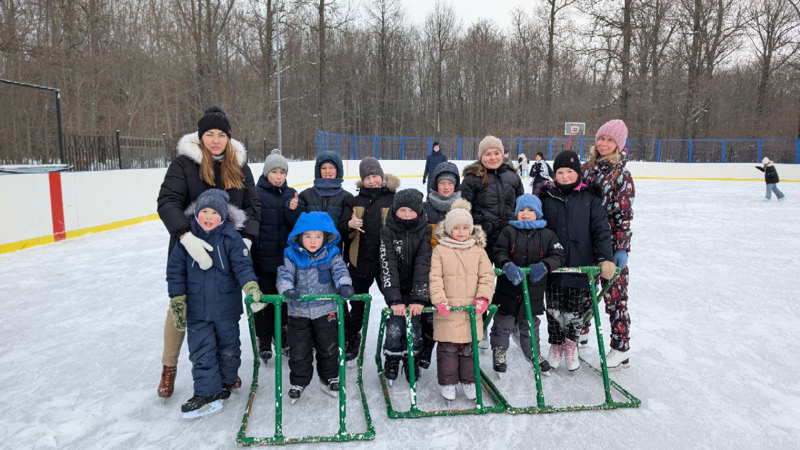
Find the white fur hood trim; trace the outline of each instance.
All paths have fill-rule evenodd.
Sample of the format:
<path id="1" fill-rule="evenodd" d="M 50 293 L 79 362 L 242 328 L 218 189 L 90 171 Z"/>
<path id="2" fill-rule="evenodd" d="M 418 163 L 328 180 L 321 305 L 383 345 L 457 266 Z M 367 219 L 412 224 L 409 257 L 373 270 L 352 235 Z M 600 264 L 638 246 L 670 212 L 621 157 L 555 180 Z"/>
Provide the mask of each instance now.
<path id="1" fill-rule="evenodd" d="M 202 163 L 203 154 L 200 148 L 201 141 L 196 131 L 185 135 L 178 142 L 177 147 L 178 155 L 183 155 L 193 160 L 198 165 Z M 231 138 L 230 140 L 232 148 L 238 164 L 240 167 L 245 165 L 247 161 L 247 153 L 244 145 L 240 142 Z"/>
<path id="2" fill-rule="evenodd" d="M 247 216 L 245 212 L 236 206 L 229 203 L 227 206 L 228 211 L 228 221 L 233 224 L 234 228 L 237 230 L 243 229 L 247 220 Z M 188 218 L 192 218 L 194 214 L 194 210 L 196 205 L 196 201 L 190 204 L 184 211 L 184 215 Z"/>

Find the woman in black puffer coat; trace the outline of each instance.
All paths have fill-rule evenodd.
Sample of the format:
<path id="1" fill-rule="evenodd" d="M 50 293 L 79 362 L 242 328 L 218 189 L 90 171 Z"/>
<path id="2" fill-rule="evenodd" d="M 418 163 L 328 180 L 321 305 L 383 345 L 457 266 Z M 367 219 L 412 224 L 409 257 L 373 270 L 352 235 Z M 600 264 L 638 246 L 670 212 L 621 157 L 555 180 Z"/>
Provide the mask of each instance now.
<path id="1" fill-rule="evenodd" d="M 515 199 L 525 193 L 520 178 L 509 165 L 503 162 L 503 145 L 499 138 L 492 136 L 487 136 L 479 143 L 478 161 L 464 168 L 461 186 L 461 197 L 472 203 L 472 213 L 475 224 L 480 225 L 487 236 L 486 252 L 492 254 L 495 243 L 502 229 L 508 225 L 509 221 L 514 219 Z"/>
<path id="2" fill-rule="evenodd" d="M 209 189 L 216 188 L 225 190 L 230 198 L 229 203 L 244 211 L 247 217 L 244 227 L 239 231 L 249 249 L 258 236 L 260 212 L 260 204 L 252 173 L 248 166 L 246 148 L 239 142 L 230 138 L 231 128 L 227 115 L 220 107 L 210 107 L 198 123 L 198 132 L 184 135 L 177 144 L 178 155 L 170 164 L 161 187 L 157 201 L 159 216 L 170 234 L 168 256 L 178 241 L 204 271 L 213 265 L 206 247 L 206 243 L 192 234 L 189 220 L 184 212 L 202 193 Z M 177 362 L 185 334 L 175 328 L 170 307 L 168 307 L 164 330 L 164 350 L 162 358 L 163 369 L 158 391 L 160 397 L 170 397 L 173 393 Z"/>

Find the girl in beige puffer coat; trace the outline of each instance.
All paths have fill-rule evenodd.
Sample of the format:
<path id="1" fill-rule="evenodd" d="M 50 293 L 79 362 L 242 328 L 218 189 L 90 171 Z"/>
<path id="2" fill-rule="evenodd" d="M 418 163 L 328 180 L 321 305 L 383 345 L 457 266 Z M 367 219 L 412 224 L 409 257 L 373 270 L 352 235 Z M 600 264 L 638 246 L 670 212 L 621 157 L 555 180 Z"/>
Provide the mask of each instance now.
<path id="1" fill-rule="evenodd" d="M 436 234 L 439 244 L 432 251 L 430 277 L 429 275 L 431 301 L 438 311 L 434 316 L 434 339 L 438 342 L 437 355 L 438 382 L 442 387 L 442 395 L 448 402 L 455 398 L 456 384 L 460 382 L 466 398 L 476 399 L 476 393 L 470 321 L 467 311 L 449 311 L 450 306 L 475 305 L 477 333 L 477 340 L 483 337 L 482 313 L 486 311 L 493 296 L 495 280 L 492 264 L 485 250 L 486 237 L 481 227 L 473 224 L 469 202 L 460 198 L 454 202 L 445 219 L 436 226 Z"/>

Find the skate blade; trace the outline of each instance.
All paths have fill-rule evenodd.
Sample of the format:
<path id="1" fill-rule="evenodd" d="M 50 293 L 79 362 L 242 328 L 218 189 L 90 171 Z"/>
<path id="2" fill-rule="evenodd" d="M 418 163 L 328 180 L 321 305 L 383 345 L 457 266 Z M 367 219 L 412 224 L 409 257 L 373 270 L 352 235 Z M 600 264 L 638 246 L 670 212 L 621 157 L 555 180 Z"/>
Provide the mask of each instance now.
<path id="1" fill-rule="evenodd" d="M 388 379 L 386 380 L 389 387 L 392 387 L 394 382 L 394 380 Z"/>
<path id="2" fill-rule="evenodd" d="M 347 367 L 352 368 L 357 366 L 357 359 L 354 359 L 346 362 Z"/>
<path id="3" fill-rule="evenodd" d="M 295 398 L 290 398 L 290 401 L 292 405 L 296 404 L 300 399 L 301 398 L 293 399 Z"/>
<path id="4" fill-rule="evenodd" d="M 217 413 L 222 410 L 223 406 L 223 400 L 217 400 L 212 402 L 197 410 L 187 412 L 182 414 L 184 419 L 193 419 L 206 416 Z"/>
<path id="5" fill-rule="evenodd" d="M 338 390 L 336 391 L 331 391 L 328 387 L 323 385 L 321 388 L 322 392 L 329 396 L 333 398 L 338 398 Z"/>
<path id="6" fill-rule="evenodd" d="M 614 372 L 619 371 L 623 369 L 628 369 L 630 365 L 629 363 L 622 362 L 619 366 L 612 367 L 608 367 L 608 372 Z"/>
<path id="7" fill-rule="evenodd" d="M 496 372 L 496 375 L 499 380 L 502 380 L 504 376 L 504 373 L 500 372 Z"/>

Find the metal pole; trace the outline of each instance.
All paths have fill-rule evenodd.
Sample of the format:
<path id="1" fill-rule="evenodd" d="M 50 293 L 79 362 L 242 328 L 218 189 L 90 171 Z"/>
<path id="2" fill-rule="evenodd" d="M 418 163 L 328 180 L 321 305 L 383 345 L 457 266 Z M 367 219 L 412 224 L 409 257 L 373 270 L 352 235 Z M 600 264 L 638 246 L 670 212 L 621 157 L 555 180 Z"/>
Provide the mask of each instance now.
<path id="1" fill-rule="evenodd" d="M 280 15 L 276 19 L 276 58 L 277 80 L 276 84 L 277 88 L 277 120 L 278 142 L 278 147 L 283 153 L 282 144 L 282 125 L 281 118 L 282 120 L 281 105 L 281 83 L 280 48 L 281 50 L 280 41 Z"/>
<path id="2" fill-rule="evenodd" d="M 169 154 L 167 142 L 165 133 L 162 133 L 162 139 L 164 144 L 165 156 L 165 166 L 166 168 L 169 164 Z"/>
<path id="3" fill-rule="evenodd" d="M 55 91 L 56 101 L 57 122 L 58 128 L 58 137 L 60 160 L 61 164 L 65 164 L 64 145 L 63 131 L 62 118 L 61 107 L 60 94 L 60 90 L 56 89 Z"/>
<path id="4" fill-rule="evenodd" d="M 116 130 L 116 143 L 117 151 L 118 155 L 119 169 L 122 169 L 122 159 L 121 155 L 120 134 L 120 130 Z"/>

